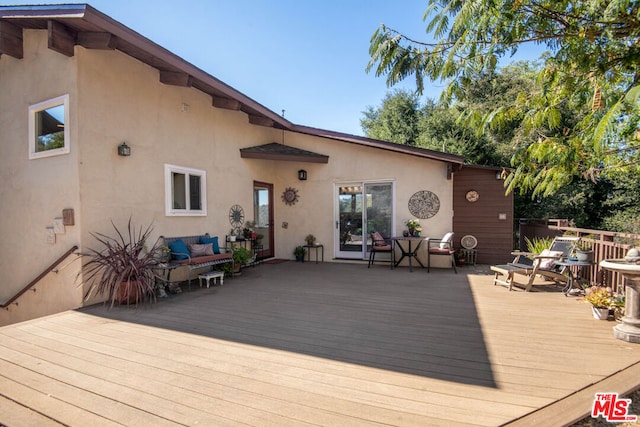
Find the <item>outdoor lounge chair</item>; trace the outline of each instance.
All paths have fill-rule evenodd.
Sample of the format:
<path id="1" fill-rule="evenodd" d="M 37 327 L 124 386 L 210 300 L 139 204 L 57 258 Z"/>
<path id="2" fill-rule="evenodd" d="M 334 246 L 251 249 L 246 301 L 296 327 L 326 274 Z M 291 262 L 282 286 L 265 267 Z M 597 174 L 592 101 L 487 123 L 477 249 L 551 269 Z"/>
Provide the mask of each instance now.
<path id="1" fill-rule="evenodd" d="M 393 269 L 394 261 L 394 255 L 393 246 L 389 240 L 384 238 L 379 232 L 372 232 L 371 235 L 372 244 L 371 244 L 368 268 L 372 265 L 375 259 L 375 253 L 390 253 L 391 259 L 390 261 L 391 269 Z"/>
<path id="2" fill-rule="evenodd" d="M 553 241 L 549 249 L 546 249 L 536 256 L 529 253 L 516 252 L 514 261 L 508 264 L 491 266 L 491 270 L 495 272 L 494 285 L 500 284 L 507 287 L 511 291 L 514 285 L 518 285 L 523 286 L 525 291 L 530 291 L 533 285 L 535 278 L 539 276 L 556 283 L 566 285 L 568 278 L 565 271 L 567 267 L 560 267 L 555 265 L 555 261 L 569 256 L 580 239 L 580 237 L 574 237 L 558 236 Z M 528 277 L 527 283 L 521 283 L 515 282 L 515 274 L 523 275 Z M 505 276 L 504 280 L 501 276 Z"/>
<path id="3" fill-rule="evenodd" d="M 433 256 L 447 256 L 451 259 L 451 263 L 455 273 L 457 274 L 457 271 L 455 257 L 455 250 L 453 244 L 453 240 L 454 232 L 448 232 L 440 239 L 426 238 L 427 248 L 427 271 L 430 272 L 431 258 Z"/>

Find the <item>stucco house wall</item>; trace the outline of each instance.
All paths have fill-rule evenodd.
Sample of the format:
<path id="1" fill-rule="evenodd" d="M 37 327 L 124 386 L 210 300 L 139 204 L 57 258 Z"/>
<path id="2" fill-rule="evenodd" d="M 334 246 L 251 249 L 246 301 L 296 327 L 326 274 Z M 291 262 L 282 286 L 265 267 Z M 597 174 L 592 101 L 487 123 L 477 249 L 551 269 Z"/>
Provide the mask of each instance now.
<path id="1" fill-rule="evenodd" d="M 36 277 L 52 262 L 80 241 L 80 227 L 66 227 L 64 234 L 56 234 L 56 244 L 46 243 L 46 227 L 53 227 L 54 218 L 62 217 L 62 209 L 75 208 L 76 212 L 80 210 L 80 203 L 78 160 L 76 116 L 73 112 L 77 111 L 76 59 L 65 57 L 47 48 L 46 32 L 30 30 L 24 30 L 24 58 L 19 60 L 3 54 L 0 63 L 0 169 L 0 233 L 3 237 L 0 241 L 0 301 L 5 301 Z M 71 118 L 71 153 L 67 155 L 28 160 L 28 107 L 41 101 L 65 94 L 70 94 Z M 66 266 L 65 274 L 51 274 L 36 288 L 36 292 L 26 296 L 33 301 L 24 301 L 20 309 L 14 308 L 13 312 L 21 312 L 15 321 L 33 317 L 23 312 L 22 307 L 29 307 L 39 313 L 45 314 L 79 306 L 81 302 L 81 289 L 68 280 L 78 263 Z M 0 310 L 0 321 L 15 314 Z M 38 301 L 39 296 L 47 294 L 46 301 Z M 64 286 L 65 292 L 58 292 Z"/>
<path id="2" fill-rule="evenodd" d="M 47 30 L 24 30 L 24 58 L 0 57 L 0 170 L 2 203 L 0 229 L 4 238 L 0 240 L 0 302 L 8 299 L 69 248 L 78 244 L 80 252 L 96 245 L 91 233 L 113 234 L 112 222 L 121 227 L 131 218 L 136 226 L 154 225 L 150 245 L 160 236 L 192 235 L 208 232 L 223 238 L 229 232 L 229 208 L 236 203 L 244 207 L 247 221 L 252 218 L 254 180 L 273 184 L 274 206 L 275 258 L 293 259 L 292 250 L 311 232 L 325 246 L 325 261 L 336 257 L 336 186 L 343 183 L 386 181 L 394 182 L 394 234 L 401 234 L 410 215 L 407 201 L 416 191 L 431 190 L 439 196 L 441 206 L 437 216 L 421 221 L 425 236 L 439 237 L 452 229 L 453 203 L 453 181 L 449 162 L 348 141 L 251 124 L 245 112 L 213 107 L 211 96 L 194 88 L 161 84 L 158 70 L 118 50 L 90 49 L 76 45 L 73 56 L 66 56 L 47 48 Z M 64 129 L 71 134 L 70 154 L 28 160 L 28 106 L 63 94 L 69 94 L 70 118 Z M 72 256 L 65 265 L 65 274 L 51 273 L 43 282 L 33 302 L 12 306 L 13 321 L 81 306 L 84 290 L 75 279 L 81 264 Z M 206 171 L 207 214 L 203 216 L 167 216 L 165 212 L 165 163 Z M 328 164 L 241 158 L 240 149 L 275 142 L 329 156 Z M 74 209 L 74 225 L 57 235 L 55 243 L 46 243 L 45 232 L 62 210 Z M 300 200 L 291 207 L 279 198 L 286 187 L 294 187 L 299 190 Z M 124 141 L 131 147 L 131 157 L 118 156 L 116 147 Z M 308 171 L 308 181 L 298 181 L 296 172 L 302 168 Z M 0 325 L 12 316 L 0 309 Z"/>

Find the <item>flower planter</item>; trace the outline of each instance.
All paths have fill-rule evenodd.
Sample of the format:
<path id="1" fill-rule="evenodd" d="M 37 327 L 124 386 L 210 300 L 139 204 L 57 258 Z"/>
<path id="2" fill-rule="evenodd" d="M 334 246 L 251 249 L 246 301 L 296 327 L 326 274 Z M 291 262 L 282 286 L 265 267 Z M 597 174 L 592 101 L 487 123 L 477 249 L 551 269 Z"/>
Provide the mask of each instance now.
<path id="1" fill-rule="evenodd" d="M 592 306 L 592 310 L 593 316 L 595 319 L 602 320 L 607 320 L 609 315 L 609 308 L 598 308 L 594 306 Z"/>
<path id="2" fill-rule="evenodd" d="M 587 262 L 591 262 L 593 261 L 593 257 L 594 255 L 592 250 L 587 251 L 583 251 L 580 250 L 576 251 L 576 257 L 578 261 Z"/>

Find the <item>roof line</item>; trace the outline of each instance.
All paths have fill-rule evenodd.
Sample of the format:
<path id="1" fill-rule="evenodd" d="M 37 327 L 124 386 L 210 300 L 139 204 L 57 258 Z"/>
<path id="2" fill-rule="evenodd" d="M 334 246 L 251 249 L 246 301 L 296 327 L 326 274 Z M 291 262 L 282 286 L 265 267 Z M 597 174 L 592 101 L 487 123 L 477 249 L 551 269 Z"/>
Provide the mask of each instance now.
<path id="1" fill-rule="evenodd" d="M 278 127 L 292 132 L 324 138 L 426 158 L 462 165 L 464 161 L 463 157 L 437 151 L 358 136 L 350 134 L 295 124 L 239 91 L 137 32 L 89 5 L 90 4 L 79 4 L 8 6 L 0 6 L 0 19 L 80 19 L 116 36 L 124 42 L 136 47 L 156 58 L 167 66 L 176 68 L 224 95 L 237 101 L 250 110 L 271 120 L 273 129 Z M 158 69 L 151 64 L 147 64 Z"/>
<path id="2" fill-rule="evenodd" d="M 400 144 L 392 142 L 380 140 L 333 131 L 306 126 L 294 124 L 292 131 L 299 133 L 347 142 L 361 145 L 410 155 L 438 160 L 462 165 L 464 162 L 464 157 L 423 148 Z"/>
<path id="3" fill-rule="evenodd" d="M 230 97 L 258 111 L 287 129 L 291 128 L 293 124 L 280 115 L 272 111 L 263 105 L 256 101 L 182 58 L 174 53 L 161 46 L 132 29 L 119 22 L 89 5 L 86 5 L 87 14 L 83 17 L 88 21 L 101 27 L 120 38 L 132 44 L 144 44 L 143 48 L 148 51 L 152 51 L 158 58 L 174 64 L 178 61 L 177 65 L 190 75 L 206 82 Z"/>

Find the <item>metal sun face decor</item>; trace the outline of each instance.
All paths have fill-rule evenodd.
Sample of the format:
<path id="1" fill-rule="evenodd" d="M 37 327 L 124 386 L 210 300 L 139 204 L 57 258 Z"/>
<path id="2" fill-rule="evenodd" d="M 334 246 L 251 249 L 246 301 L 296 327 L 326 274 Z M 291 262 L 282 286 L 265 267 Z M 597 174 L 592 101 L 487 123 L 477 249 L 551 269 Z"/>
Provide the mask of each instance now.
<path id="1" fill-rule="evenodd" d="M 231 207 L 229 213 L 229 219 L 230 223 L 234 229 L 239 228 L 243 225 L 244 221 L 244 212 L 241 206 L 236 204 Z"/>
<path id="2" fill-rule="evenodd" d="M 422 190 L 424 191 L 419 191 L 413 194 L 410 199 L 408 204 L 408 208 L 410 212 L 414 217 L 422 219 L 430 218 L 437 214 L 440 208 L 440 202 L 437 195 L 430 191 Z"/>
<path id="3" fill-rule="evenodd" d="M 299 199 L 298 190 L 292 187 L 287 187 L 284 191 L 282 195 L 282 199 L 284 203 L 290 206 L 295 204 Z"/>

